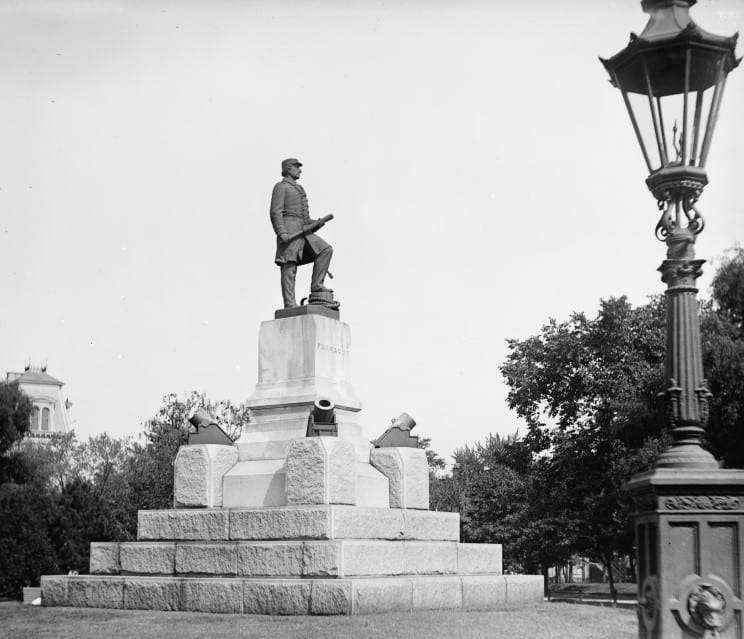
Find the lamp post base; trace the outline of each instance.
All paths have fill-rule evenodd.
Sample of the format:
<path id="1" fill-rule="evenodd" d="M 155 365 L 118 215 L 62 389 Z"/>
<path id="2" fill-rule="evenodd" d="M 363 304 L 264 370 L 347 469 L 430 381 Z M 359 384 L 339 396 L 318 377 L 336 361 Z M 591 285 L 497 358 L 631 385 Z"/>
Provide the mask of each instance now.
<path id="1" fill-rule="evenodd" d="M 661 469 L 684 469 L 707 470 L 715 470 L 721 467 L 719 463 L 712 454 L 705 450 L 696 443 L 694 444 L 685 444 L 673 446 L 664 451 L 657 460 L 654 467 Z"/>
<path id="2" fill-rule="evenodd" d="M 638 567 L 639 639 L 675 639 L 699 637 L 744 638 L 742 591 L 744 587 L 744 470 L 658 468 L 635 476 L 627 486 L 633 496 L 637 511 L 635 521 Z"/>

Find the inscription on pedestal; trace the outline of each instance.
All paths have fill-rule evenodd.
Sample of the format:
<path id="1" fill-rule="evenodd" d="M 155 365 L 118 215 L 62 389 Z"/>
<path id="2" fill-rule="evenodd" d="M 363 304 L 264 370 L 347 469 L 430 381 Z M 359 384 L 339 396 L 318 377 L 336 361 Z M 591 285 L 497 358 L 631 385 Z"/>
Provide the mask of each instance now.
<path id="1" fill-rule="evenodd" d="M 317 344 L 317 350 L 330 352 L 344 356 L 348 356 L 350 352 L 350 348 L 346 346 L 337 347 L 319 342 Z"/>

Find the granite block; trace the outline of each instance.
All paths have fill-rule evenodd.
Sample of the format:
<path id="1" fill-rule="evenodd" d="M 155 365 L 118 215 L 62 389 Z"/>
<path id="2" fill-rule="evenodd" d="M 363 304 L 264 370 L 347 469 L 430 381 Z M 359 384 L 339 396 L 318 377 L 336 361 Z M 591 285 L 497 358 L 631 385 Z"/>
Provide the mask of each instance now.
<path id="1" fill-rule="evenodd" d="M 175 572 L 179 575 L 197 574 L 214 575 L 237 575 L 236 544 L 215 542 L 210 544 L 190 543 L 180 543 L 176 545 L 175 554 Z"/>
<path id="2" fill-rule="evenodd" d="M 401 448 L 399 452 L 403 460 L 404 478 L 404 508 L 429 510 L 429 469 L 425 451 L 417 448 Z"/>
<path id="3" fill-rule="evenodd" d="M 148 540 L 197 540 L 201 541 L 214 540 L 227 540 L 229 535 L 229 510 L 216 508 L 218 509 L 176 510 L 164 510 L 138 511 L 138 539 L 143 541 Z"/>
<path id="4" fill-rule="evenodd" d="M 206 446 L 202 445 L 180 446 L 174 462 L 174 500 L 177 507 L 193 508 L 198 507 L 208 507 L 213 506 L 210 499 L 210 462 Z"/>
<path id="5" fill-rule="evenodd" d="M 438 578 L 420 578 L 412 580 L 412 610 L 455 609 L 462 607 L 462 586 L 460 577 L 442 577 Z"/>
<path id="6" fill-rule="evenodd" d="M 326 539 L 330 537 L 331 520 L 330 511 L 328 506 L 253 509 L 234 509 L 230 511 L 230 538 L 234 540 Z"/>
<path id="7" fill-rule="evenodd" d="M 459 541 L 459 535 L 460 517 L 458 513 L 441 512 L 417 510 L 400 511 L 404 517 L 404 538 L 410 540 L 455 541 Z"/>
<path id="8" fill-rule="evenodd" d="M 404 550 L 403 543 L 383 541 L 363 541 L 349 540 L 343 542 L 342 559 L 342 576 L 369 575 L 398 575 L 404 573 Z"/>
<path id="9" fill-rule="evenodd" d="M 241 613 L 243 606 L 243 582 L 235 579 L 184 579 L 181 583 L 179 610 L 186 611 L 224 613 Z"/>
<path id="10" fill-rule="evenodd" d="M 314 437 L 294 440 L 290 442 L 286 460 L 286 492 L 288 505 L 325 504 L 330 503 L 355 504 L 357 479 L 355 450 L 352 443 L 335 437 Z"/>
<path id="11" fill-rule="evenodd" d="M 357 486 L 356 505 L 361 507 L 372 508 L 381 508 L 390 509 L 389 484 L 388 479 L 378 470 L 368 463 L 369 449 L 367 449 L 365 462 L 357 463 Z M 357 456 L 359 460 L 359 451 L 357 451 Z"/>
<path id="12" fill-rule="evenodd" d="M 181 446 L 174 462 L 174 501 L 177 508 L 222 507 L 222 491 L 223 477 L 238 461 L 238 448 L 231 445 L 203 444 Z"/>
<path id="13" fill-rule="evenodd" d="M 404 541 L 403 545 L 405 557 L 404 564 L 404 574 L 452 574 L 457 572 L 457 555 L 458 551 L 456 542 L 438 542 Z"/>
<path id="14" fill-rule="evenodd" d="M 501 544 L 461 543 L 457 545 L 458 555 L 458 572 L 461 574 L 476 574 L 481 573 L 502 574 L 502 548 Z"/>
<path id="15" fill-rule="evenodd" d="M 389 485 L 389 503 L 391 508 L 402 508 L 429 509 L 429 483 L 428 466 L 425 453 L 422 449 L 398 447 L 376 448 L 370 451 L 370 463 L 388 479 Z"/>
<path id="16" fill-rule="evenodd" d="M 325 541 L 307 541 L 303 543 L 303 562 L 302 575 L 308 577 L 336 577 L 340 575 L 341 555 L 341 542 Z"/>
<path id="17" fill-rule="evenodd" d="M 286 477 L 287 505 L 323 504 L 328 503 L 326 494 L 327 482 L 326 468 L 327 464 L 326 453 L 320 437 L 311 437 L 302 439 L 295 439 L 290 442 L 286 460 Z"/>
<path id="18" fill-rule="evenodd" d="M 535 603 L 544 601 L 544 581 L 542 575 L 506 575 L 504 577 L 506 584 L 506 602 L 510 604 L 519 603 Z"/>
<path id="19" fill-rule="evenodd" d="M 389 484 L 389 503 L 391 508 L 404 508 L 403 475 L 402 460 L 396 448 L 375 448 L 370 451 L 370 464 L 388 478 Z"/>
<path id="20" fill-rule="evenodd" d="M 462 585 L 463 608 L 475 610 L 492 610 L 504 605 L 506 602 L 506 579 L 502 576 L 494 576 L 483 575 L 479 576 L 465 576 L 461 577 Z"/>
<path id="21" fill-rule="evenodd" d="M 180 591 L 180 582 L 175 579 L 127 578 L 124 582 L 124 602 L 123 606 L 125 609 L 142 610 L 174 611 L 179 609 Z"/>
<path id="22" fill-rule="evenodd" d="M 111 608 L 119 609 L 123 608 L 123 593 L 124 579 L 120 577 L 68 576 L 68 605 L 75 607 Z"/>
<path id="23" fill-rule="evenodd" d="M 402 539 L 404 535 L 404 524 L 403 511 L 396 509 L 355 507 L 349 506 L 336 506 L 333 510 L 333 538 L 342 539 Z"/>
<path id="24" fill-rule="evenodd" d="M 238 461 L 239 456 L 237 447 L 233 446 L 213 445 L 207 445 L 210 451 L 211 464 L 210 471 L 210 507 L 221 507 L 223 504 L 223 478 Z"/>
<path id="25" fill-rule="evenodd" d="M 292 582 L 271 581 L 259 582 L 245 581 L 244 586 L 244 614 L 296 615 L 309 615 L 311 586 L 309 582 L 304 583 L 300 581 Z"/>
<path id="26" fill-rule="evenodd" d="M 354 580 L 352 590 L 352 614 L 366 614 L 386 612 L 411 612 L 412 600 L 412 587 L 410 579 L 379 579 Z"/>
<path id="27" fill-rule="evenodd" d="M 323 437 L 322 440 L 327 451 L 327 501 L 331 504 L 346 504 L 353 505 L 357 503 L 357 465 L 355 449 L 352 442 L 333 437 Z"/>
<path id="28" fill-rule="evenodd" d="M 122 542 L 120 546 L 120 564 L 122 573 L 131 574 L 173 574 L 176 546 L 175 542 Z"/>
<path id="29" fill-rule="evenodd" d="M 43 575 L 40 580 L 42 604 L 44 606 L 68 606 L 68 576 L 59 576 Z"/>
<path id="30" fill-rule="evenodd" d="M 90 574 L 118 574 L 120 569 L 119 560 L 119 542 L 91 542 L 90 547 L 90 557 L 89 568 Z"/>
<path id="31" fill-rule="evenodd" d="M 222 485 L 222 506 L 230 508 L 257 508 L 287 506 L 285 460 L 282 456 L 280 459 L 245 460 L 237 463 L 224 475 Z"/>
<path id="32" fill-rule="evenodd" d="M 237 574 L 241 576 L 299 576 L 303 574 L 303 547 L 302 542 L 273 542 L 271 543 L 242 543 L 237 546 Z"/>
<path id="33" fill-rule="evenodd" d="M 351 585 L 349 581 L 325 580 L 313 580 L 310 601 L 310 613 L 317 615 L 347 615 L 351 614 Z"/>

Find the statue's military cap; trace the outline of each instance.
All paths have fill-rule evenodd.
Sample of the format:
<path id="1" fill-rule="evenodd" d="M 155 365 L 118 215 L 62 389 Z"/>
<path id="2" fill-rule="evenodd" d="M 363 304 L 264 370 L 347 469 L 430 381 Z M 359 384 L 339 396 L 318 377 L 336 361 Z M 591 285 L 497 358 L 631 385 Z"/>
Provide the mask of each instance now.
<path id="1" fill-rule="evenodd" d="M 302 166 L 302 163 L 298 160 L 294 158 L 290 158 L 282 161 L 281 165 L 282 167 L 282 171 L 286 171 L 289 167 L 294 166 L 292 165 Z"/>

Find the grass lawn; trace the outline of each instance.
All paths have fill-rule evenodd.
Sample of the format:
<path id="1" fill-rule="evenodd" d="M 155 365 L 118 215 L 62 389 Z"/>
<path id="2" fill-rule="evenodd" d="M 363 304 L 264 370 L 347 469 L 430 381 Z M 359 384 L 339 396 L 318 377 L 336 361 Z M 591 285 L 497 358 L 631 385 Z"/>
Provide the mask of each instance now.
<path id="1" fill-rule="evenodd" d="M 428 637 L 535 639 L 635 639 L 637 635 L 637 618 L 634 611 L 604 607 L 554 603 L 543 603 L 532 606 L 508 608 L 497 612 L 430 611 L 413 613 L 396 613 L 351 617 L 281 617 L 216 614 L 35 607 L 14 603 L 0 605 L 0 635 L 5 639 L 119 639 L 200 639 L 210 636 L 222 639 L 303 638 L 321 637 L 325 639 L 364 639 L 374 637 L 402 639 Z"/>

